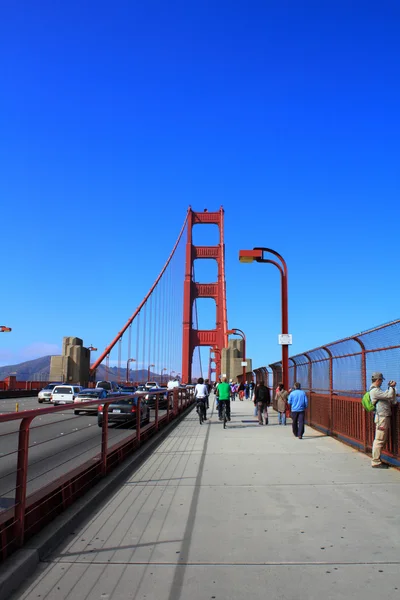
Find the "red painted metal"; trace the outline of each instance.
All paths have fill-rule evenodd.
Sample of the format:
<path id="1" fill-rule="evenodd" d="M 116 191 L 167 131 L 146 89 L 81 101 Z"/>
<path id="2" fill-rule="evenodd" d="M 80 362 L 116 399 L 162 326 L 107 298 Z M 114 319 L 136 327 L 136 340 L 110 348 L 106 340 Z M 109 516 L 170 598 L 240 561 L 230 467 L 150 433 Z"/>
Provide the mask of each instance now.
<path id="1" fill-rule="evenodd" d="M 102 474 L 104 477 L 107 473 L 107 463 L 108 441 L 108 415 L 109 403 L 105 403 L 103 406 L 103 418 L 102 435 L 101 456 L 102 470 Z"/>
<path id="2" fill-rule="evenodd" d="M 158 431 L 159 425 L 159 396 L 158 394 L 156 398 L 155 413 L 155 425 L 156 431 Z"/>
<path id="3" fill-rule="evenodd" d="M 227 346 L 227 320 L 226 297 L 225 269 L 224 260 L 225 256 L 224 237 L 224 212 L 222 208 L 217 212 L 195 212 L 189 209 L 187 221 L 186 265 L 185 270 L 183 316 L 182 370 L 182 380 L 186 383 L 190 383 L 192 376 L 192 359 L 194 350 L 198 346 L 210 346 L 220 350 Z M 193 329 L 192 320 L 193 303 L 197 297 L 205 297 L 214 298 L 216 305 L 216 327 L 212 330 Z M 203 284 L 193 281 L 193 261 L 200 258 L 213 258 L 218 264 L 218 282 Z M 192 241 L 192 229 L 195 224 L 214 224 L 218 226 L 220 234 L 219 246 L 195 246 Z M 220 364 L 217 363 L 217 376 L 220 376 Z"/>
<path id="4" fill-rule="evenodd" d="M 15 498 L 15 538 L 18 546 L 22 546 L 24 541 L 24 528 L 26 504 L 27 477 L 28 469 L 29 439 L 29 427 L 33 417 L 24 417 L 21 422 L 19 432 L 18 455 Z"/>
<path id="5" fill-rule="evenodd" d="M 155 433 L 157 425 L 153 422 L 142 429 L 139 419 L 136 424 L 136 432 L 110 447 L 107 432 L 107 409 L 112 399 L 103 402 L 103 430 L 100 437 L 101 451 L 90 459 L 28 495 L 27 488 L 28 477 L 29 441 L 30 427 L 35 418 L 48 414 L 75 410 L 77 405 L 50 406 L 18 413 L 8 413 L 0 414 L 0 424 L 21 421 L 18 442 L 15 497 L 14 506 L 0 513 L 0 540 L 1 556 L 3 560 L 30 538 L 70 505 L 139 446 L 141 442 Z M 183 399 L 185 406 L 193 402 L 193 390 L 184 388 L 174 391 L 177 400 Z M 163 427 L 172 418 L 168 409 L 165 416 L 158 415 L 157 429 Z M 97 400 L 80 403 L 79 408 L 99 405 Z M 140 397 L 138 403 L 138 410 L 140 415 Z M 43 426 L 38 424 L 35 429 Z M 39 447 L 33 444 L 32 448 Z M 177 408 L 175 417 L 179 412 Z M 9 454 L 15 454 L 15 450 Z"/>
<path id="6" fill-rule="evenodd" d="M 256 259 L 258 262 L 274 264 L 279 270 L 281 274 L 281 317 L 282 321 L 281 330 L 282 334 L 289 334 L 288 319 L 288 271 L 286 262 L 280 254 L 273 249 L 262 247 L 255 247 L 254 250 L 258 251 L 267 252 L 274 255 L 280 260 L 280 264 L 269 259 Z M 288 345 L 284 344 L 282 346 L 282 378 L 285 389 L 289 389 L 289 350 Z"/>
<path id="7" fill-rule="evenodd" d="M 136 427 L 136 434 L 137 444 L 140 445 L 141 441 L 141 421 L 140 417 L 141 413 L 141 397 L 138 397 L 137 402 L 137 406 Z"/>

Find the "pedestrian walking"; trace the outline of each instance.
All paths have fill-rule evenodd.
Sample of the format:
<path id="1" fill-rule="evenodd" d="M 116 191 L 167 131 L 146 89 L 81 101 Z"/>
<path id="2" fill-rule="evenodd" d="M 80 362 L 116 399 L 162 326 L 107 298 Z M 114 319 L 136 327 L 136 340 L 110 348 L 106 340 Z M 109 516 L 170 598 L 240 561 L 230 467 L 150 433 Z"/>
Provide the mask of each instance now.
<path id="1" fill-rule="evenodd" d="M 251 381 L 249 384 L 249 388 L 250 400 L 253 400 L 254 391 L 255 387 L 254 381 Z"/>
<path id="2" fill-rule="evenodd" d="M 284 389 L 283 383 L 279 383 L 276 394 L 278 414 L 278 425 L 286 425 L 286 418 L 287 400 L 289 395 L 288 391 Z"/>
<path id="3" fill-rule="evenodd" d="M 371 377 L 372 381 L 370 388 L 370 396 L 371 402 L 376 408 L 375 419 L 375 436 L 372 449 L 372 457 L 371 466 L 374 468 L 387 468 L 381 461 L 381 453 L 388 439 L 390 427 L 390 422 L 392 411 L 392 406 L 397 403 L 395 386 L 396 382 L 392 380 L 388 382 L 388 390 L 384 391 L 380 388 L 384 379 L 383 374 L 379 372 L 373 372 Z"/>
<path id="4" fill-rule="evenodd" d="M 249 399 L 249 383 L 246 381 L 244 385 L 244 390 L 245 398 L 248 399 Z"/>
<path id="5" fill-rule="evenodd" d="M 295 382 L 293 391 L 289 394 L 288 399 L 288 403 L 291 407 L 292 427 L 293 435 L 299 439 L 302 439 L 304 434 L 304 423 L 305 411 L 308 406 L 308 400 L 307 396 L 303 390 L 301 390 L 301 385 L 299 382 Z"/>
<path id="6" fill-rule="evenodd" d="M 254 399 L 254 405 L 257 407 L 258 425 L 264 425 L 263 416 L 265 420 L 265 425 L 268 425 L 269 420 L 268 415 L 268 405 L 269 407 L 271 402 L 270 395 L 270 391 L 268 387 L 267 388 L 262 380 L 255 388 Z"/>
<path id="7" fill-rule="evenodd" d="M 244 384 L 245 383 L 241 382 L 238 388 L 239 396 L 239 400 L 242 401 L 243 401 L 244 391 Z"/>

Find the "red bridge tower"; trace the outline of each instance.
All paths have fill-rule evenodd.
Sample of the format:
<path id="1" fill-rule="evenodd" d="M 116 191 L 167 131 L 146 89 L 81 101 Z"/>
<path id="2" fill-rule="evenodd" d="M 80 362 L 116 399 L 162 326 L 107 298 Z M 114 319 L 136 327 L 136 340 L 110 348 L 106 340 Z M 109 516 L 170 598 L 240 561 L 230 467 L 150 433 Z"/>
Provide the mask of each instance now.
<path id="1" fill-rule="evenodd" d="M 184 288 L 183 328 L 182 365 L 182 380 L 186 383 L 191 382 L 192 372 L 192 360 L 194 349 L 198 346 L 209 346 L 217 349 L 215 362 L 217 379 L 221 372 L 221 349 L 227 346 L 227 319 L 226 296 L 225 268 L 224 223 L 224 212 L 222 206 L 218 212 L 194 212 L 190 207 L 188 212 L 187 229 L 186 262 Z M 216 305 L 216 329 L 209 330 L 193 329 L 193 303 L 196 298 L 214 298 Z M 194 246 L 192 242 L 192 229 L 195 224 L 216 224 L 219 230 L 220 237 L 218 246 Z M 200 283 L 193 281 L 193 260 L 202 259 L 216 259 L 218 267 L 218 281 L 213 283 Z"/>

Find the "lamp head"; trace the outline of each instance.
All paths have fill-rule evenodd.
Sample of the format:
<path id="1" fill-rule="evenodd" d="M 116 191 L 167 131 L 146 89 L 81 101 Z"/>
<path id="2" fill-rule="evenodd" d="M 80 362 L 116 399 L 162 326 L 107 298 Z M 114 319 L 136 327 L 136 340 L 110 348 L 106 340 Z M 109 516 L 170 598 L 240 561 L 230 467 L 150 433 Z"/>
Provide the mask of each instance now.
<path id="1" fill-rule="evenodd" d="M 240 250 L 239 253 L 239 261 L 243 263 L 250 263 L 254 261 L 260 261 L 262 258 L 262 250 L 258 249 L 254 249 L 252 250 Z"/>

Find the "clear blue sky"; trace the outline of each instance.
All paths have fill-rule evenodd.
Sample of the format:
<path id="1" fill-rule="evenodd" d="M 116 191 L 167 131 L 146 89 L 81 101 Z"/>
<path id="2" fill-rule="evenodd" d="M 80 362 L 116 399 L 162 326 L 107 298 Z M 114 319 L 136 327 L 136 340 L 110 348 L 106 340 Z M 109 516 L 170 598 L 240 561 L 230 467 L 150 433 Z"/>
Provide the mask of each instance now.
<path id="1" fill-rule="evenodd" d="M 1 288 L 0 323 L 14 328 L 11 334 L 0 334 L 0 364 L 14 363 L 59 351 L 63 335 L 76 335 L 103 349 L 131 315 L 158 274 L 175 241 L 189 204 L 196 210 L 225 208 L 226 262 L 229 325 L 245 330 L 254 367 L 279 360 L 280 304 L 278 271 L 269 265 L 240 265 L 237 250 L 260 245 L 274 248 L 285 256 L 289 269 L 289 326 L 294 339 L 292 355 L 399 317 L 398 249 L 400 169 L 400 5 L 395 1 L 228 1 L 134 2 L 130 1 L 4 2 L 0 24 L 1 85 L 0 104 Z"/>

